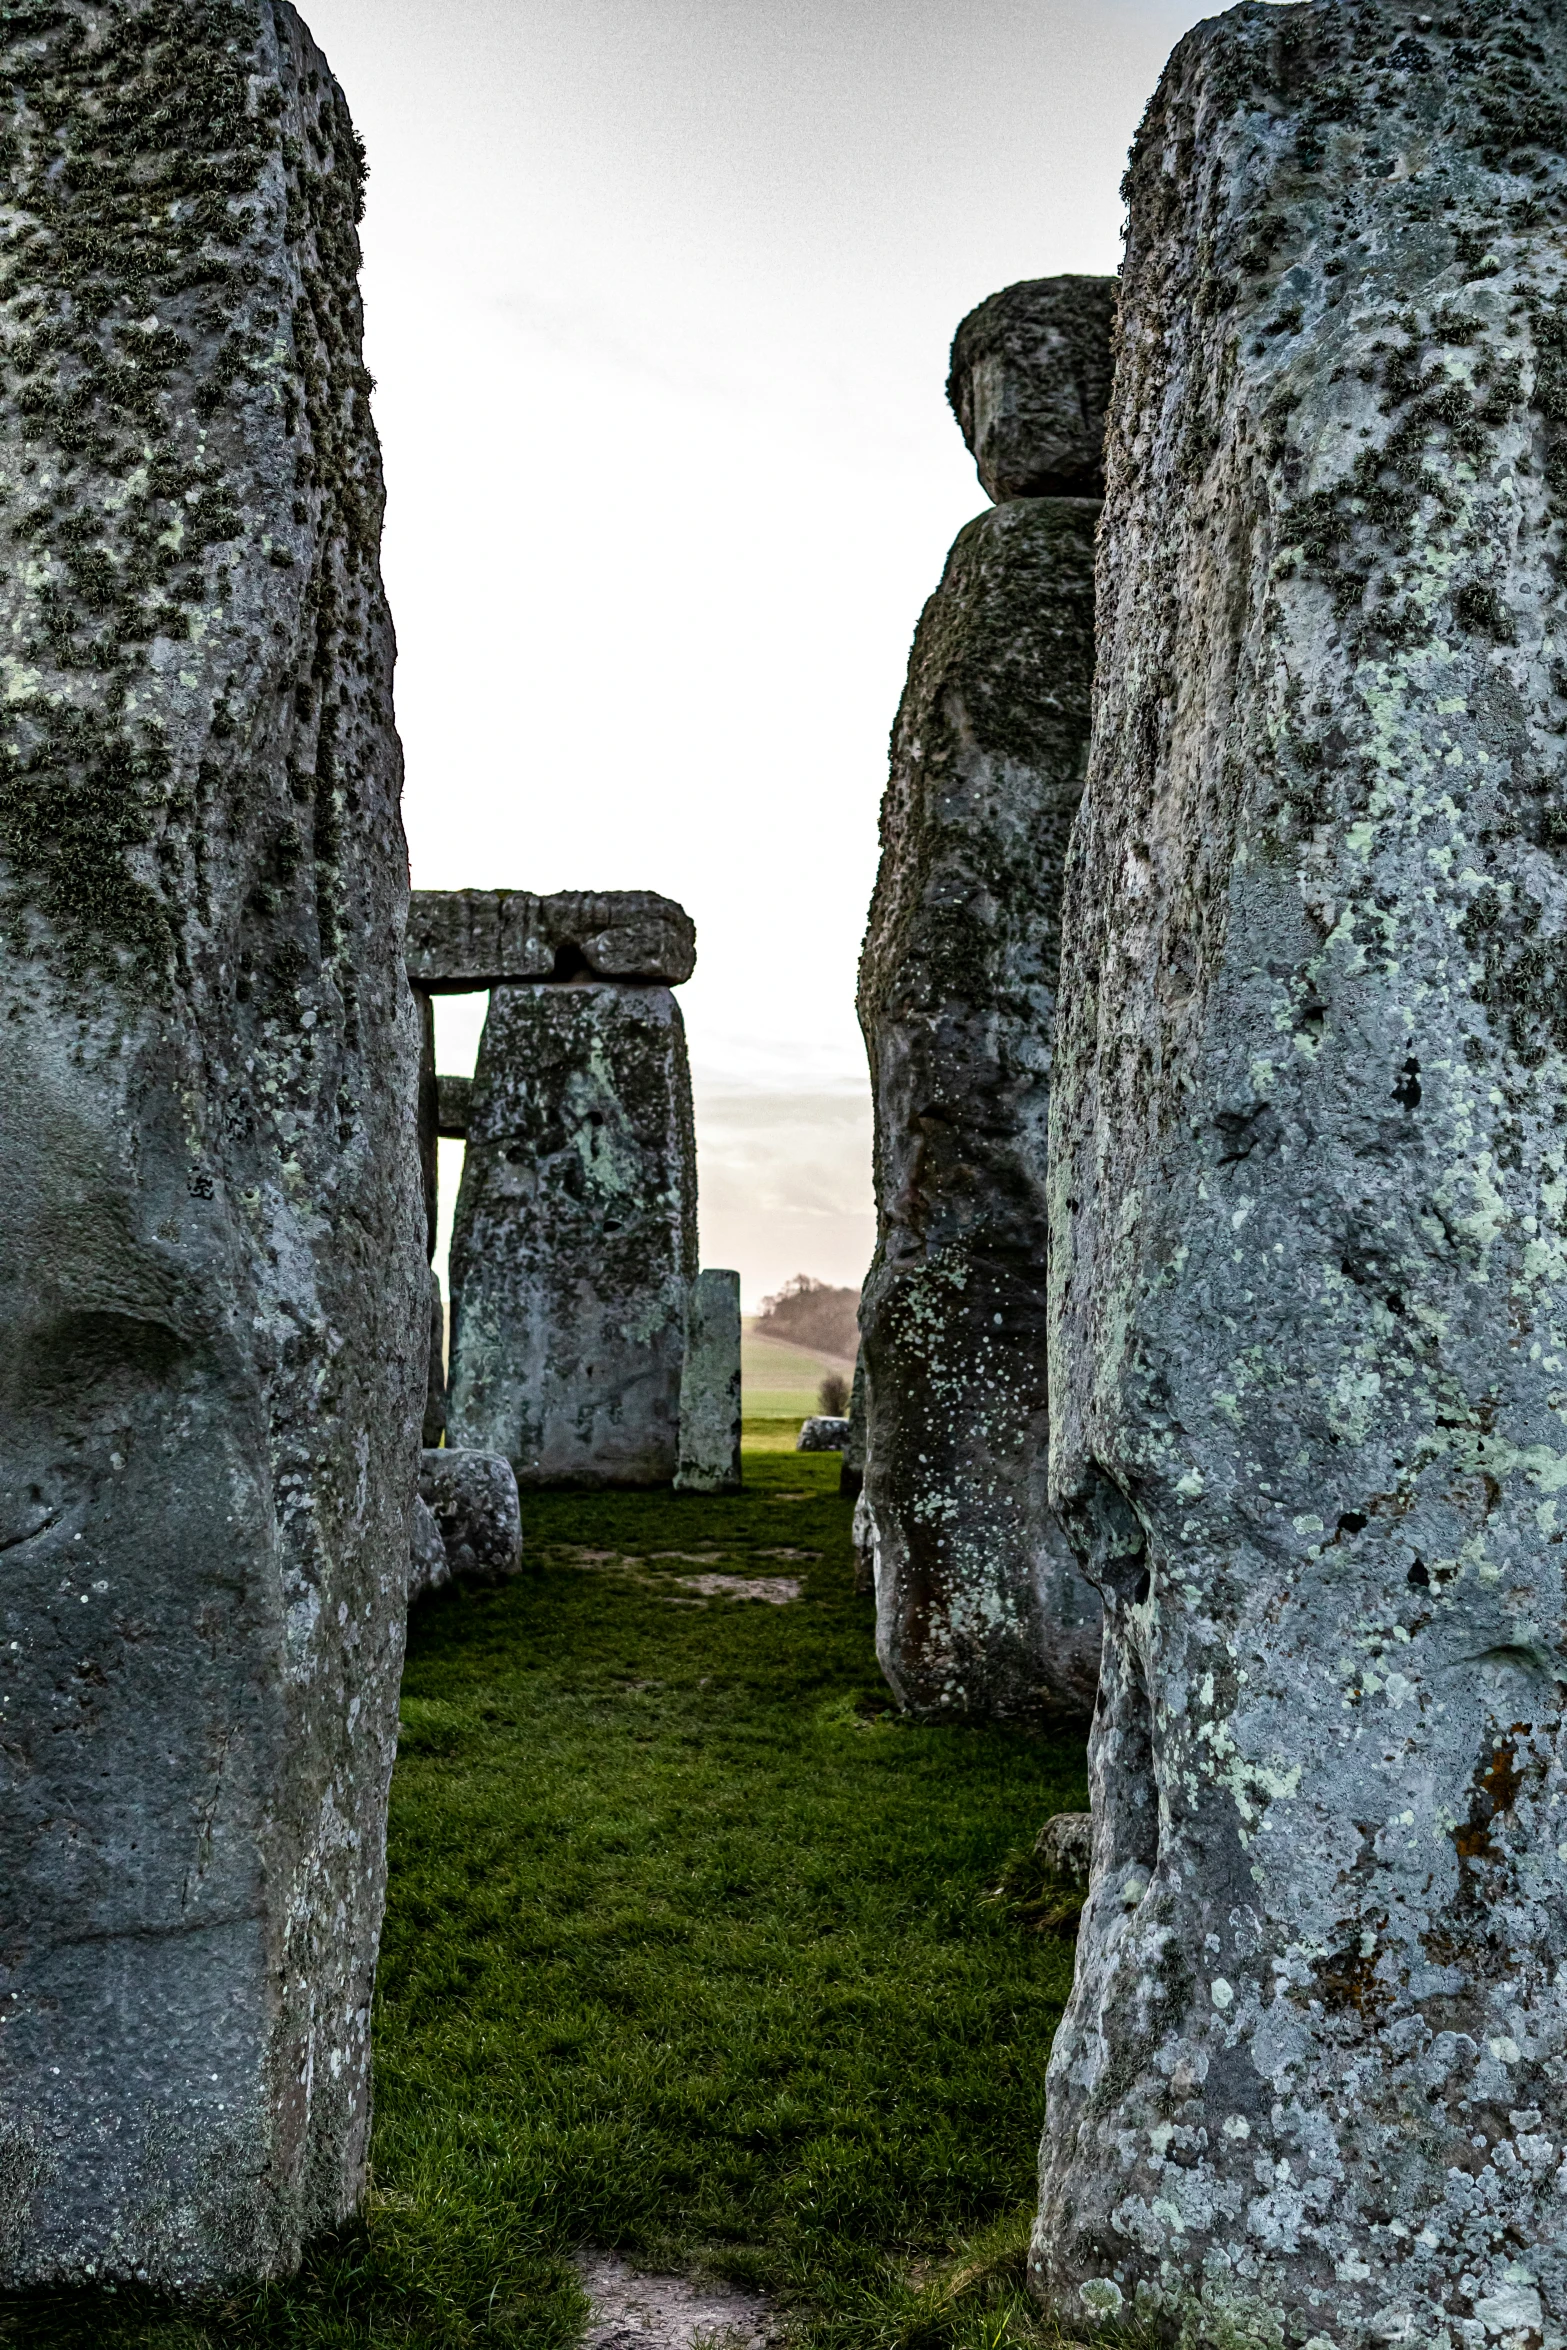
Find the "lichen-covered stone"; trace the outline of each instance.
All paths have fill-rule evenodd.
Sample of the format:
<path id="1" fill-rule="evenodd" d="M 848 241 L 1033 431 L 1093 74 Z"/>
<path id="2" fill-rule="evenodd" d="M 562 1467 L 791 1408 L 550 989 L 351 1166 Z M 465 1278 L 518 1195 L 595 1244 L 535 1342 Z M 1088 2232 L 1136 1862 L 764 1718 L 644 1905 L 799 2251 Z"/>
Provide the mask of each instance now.
<path id="1" fill-rule="evenodd" d="M 1563 1543 L 1567 1478 L 1567 714 L 1561 536 L 1567 492 L 1567 15 L 1553 4 L 1426 12 L 1388 0 L 1312 0 L 1292 9 L 1245 5 L 1199 27 L 1178 48 L 1135 151 L 1101 569 L 1096 740 L 1070 874 L 1052 1149 L 1053 1485 L 1108 1603 L 1104 1695 L 1091 1749 L 1096 1854 L 1072 2000 L 1053 2047 L 1035 2277 L 1066 2325 L 1141 2305 L 1184 2340 L 1557 2344 L 1567 2337 L 1562 2101 L 1567 2079 Z"/>
<path id="2" fill-rule="evenodd" d="M 407 950 L 410 979 L 437 993 L 483 990 L 505 982 L 585 976 L 600 979 L 678 984 L 690 978 L 695 968 L 695 927 L 680 905 L 651 891 L 564 892 L 542 898 L 523 891 L 416 891 L 411 899 Z"/>
<path id="3" fill-rule="evenodd" d="M 796 1446 L 798 1451 L 843 1451 L 849 1439 L 849 1420 L 845 1417 L 830 1415 L 813 1415 L 805 1419 L 802 1423 Z"/>
<path id="4" fill-rule="evenodd" d="M 438 1239 L 439 1184 L 438 1141 L 441 1130 L 439 1118 L 439 1083 L 436 1070 L 433 1000 L 426 990 L 412 989 L 420 1036 L 420 1054 L 417 1101 L 417 1130 L 426 1225 L 426 1254 L 433 1261 Z"/>
<path id="5" fill-rule="evenodd" d="M 742 1429 L 740 1277 L 737 1271 L 704 1269 L 689 1292 L 680 1393 L 679 1458 L 674 1484 L 682 1492 L 731 1493 L 741 1490 L 741 1439 Z"/>
<path id="6" fill-rule="evenodd" d="M 341 93 L 285 0 L 52 0 L 0 12 L 0 1324 L 0 1744 L 6 1791 L 0 1815 L 0 2284 L 136 2278 L 178 2288 L 283 2272 L 359 2198 L 369 2117 L 369 2030 L 428 1326 L 414 1109 L 419 1039 L 401 958 L 406 898 L 389 624 L 377 570 L 382 491 L 355 285 L 362 160 Z"/>
<path id="7" fill-rule="evenodd" d="M 948 396 L 988 496 L 998 502 L 1024 497 L 1057 496 L 1100 498 L 1103 492 L 1103 444 L 1112 373 L 1112 341 L 1117 295 L 1115 278 L 1068 275 L 1013 284 L 980 304 L 959 326 L 952 347 Z"/>
<path id="8" fill-rule="evenodd" d="M 415 1495 L 410 1512 L 410 1554 L 407 1598 L 410 1606 L 427 1595 L 444 1587 L 451 1580 L 451 1567 L 441 1528 L 432 1510 L 422 1495 Z"/>
<path id="9" fill-rule="evenodd" d="M 866 1424 L 865 1419 L 865 1388 L 862 1350 L 857 1350 L 847 1413 L 849 1428 L 841 1459 L 839 1492 L 842 1497 L 857 1500 L 863 1486 Z"/>
<path id="10" fill-rule="evenodd" d="M 444 1544 L 450 1573 L 479 1581 L 499 1581 L 518 1573 L 522 1563 L 522 1541 L 518 1487 L 510 1465 L 502 1456 L 445 1446 L 423 1452 L 419 1477 L 419 1496 L 432 1514 Z"/>
<path id="11" fill-rule="evenodd" d="M 442 1074 L 437 1081 L 436 1132 L 440 1138 L 466 1140 L 472 1093 L 472 1080 L 468 1077 Z"/>
<path id="12" fill-rule="evenodd" d="M 696 1272 L 696 1173 L 689 1073 L 683 1022 L 668 989 L 575 983 L 502 986 L 494 990 L 480 1048 L 450 1260 L 451 1327 L 448 1431 L 453 1443 L 507 1456 L 521 1484 L 654 1485 L 671 1483 L 678 1460 L 679 1391 L 687 1289 Z"/>
<path id="13" fill-rule="evenodd" d="M 860 1307 L 866 1424 L 866 1521 L 877 1559 L 878 1656 L 902 1705 L 938 1718 L 1087 1718 L 1098 1672 L 1099 1609 L 1047 1504 L 1046 1139 L 1062 879 L 1089 739 L 1095 504 L 1077 500 L 1026 500 L 985 512 L 961 533 L 916 635 L 882 812 L 882 858 L 861 965 L 860 1016 L 872 1069 L 879 1239 Z"/>
<path id="14" fill-rule="evenodd" d="M 429 1274 L 428 1358 L 426 1397 L 423 1416 L 422 1443 L 425 1448 L 439 1447 L 444 1435 L 446 1420 L 445 1313 L 439 1276 L 432 1269 Z"/>

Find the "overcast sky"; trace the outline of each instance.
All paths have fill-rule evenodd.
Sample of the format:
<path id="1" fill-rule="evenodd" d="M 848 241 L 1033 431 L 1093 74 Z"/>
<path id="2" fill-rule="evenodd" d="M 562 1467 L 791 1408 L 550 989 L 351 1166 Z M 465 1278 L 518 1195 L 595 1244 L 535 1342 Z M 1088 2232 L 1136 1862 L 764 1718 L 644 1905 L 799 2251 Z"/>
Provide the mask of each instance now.
<path id="1" fill-rule="evenodd" d="M 943 397 L 948 344 L 963 313 L 1018 277 L 1117 267 L 1124 152 L 1171 44 L 1204 11 L 1181 0 L 306 0 L 305 12 L 345 88 L 371 157 L 364 292 L 389 490 L 385 568 L 400 640 L 398 711 L 409 764 L 405 810 L 416 885 L 659 889 L 683 901 L 698 922 L 700 969 L 682 995 L 699 1095 L 704 1262 L 740 1265 L 749 1303 L 795 1270 L 857 1284 L 871 1246 L 864 1061 L 852 1008 L 890 728 L 914 624 L 958 529 L 985 501 Z M 483 1001 L 448 998 L 441 1007 L 442 1066 L 470 1068 Z"/>

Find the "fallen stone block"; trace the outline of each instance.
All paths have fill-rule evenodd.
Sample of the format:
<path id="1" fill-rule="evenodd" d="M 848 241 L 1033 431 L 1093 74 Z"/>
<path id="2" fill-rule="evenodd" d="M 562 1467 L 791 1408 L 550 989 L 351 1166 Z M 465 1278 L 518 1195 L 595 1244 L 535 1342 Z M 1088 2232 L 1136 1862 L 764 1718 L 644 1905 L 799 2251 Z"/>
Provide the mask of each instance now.
<path id="1" fill-rule="evenodd" d="M 443 1446 L 422 1452 L 418 1492 L 438 1527 L 451 1573 L 480 1581 L 501 1581 L 521 1571 L 522 1543 L 518 1487 L 510 1465 L 502 1456 Z"/>
<path id="2" fill-rule="evenodd" d="M 710 1269 L 700 1272 L 689 1293 L 680 1392 L 679 1460 L 674 1482 L 676 1491 L 699 1493 L 733 1493 L 741 1490 L 741 1342 L 740 1275 L 735 1271 Z"/>
<path id="3" fill-rule="evenodd" d="M 848 1418 L 825 1415 L 814 1415 L 804 1419 L 795 1449 L 802 1451 L 843 1451 L 849 1441 L 850 1425 Z"/>

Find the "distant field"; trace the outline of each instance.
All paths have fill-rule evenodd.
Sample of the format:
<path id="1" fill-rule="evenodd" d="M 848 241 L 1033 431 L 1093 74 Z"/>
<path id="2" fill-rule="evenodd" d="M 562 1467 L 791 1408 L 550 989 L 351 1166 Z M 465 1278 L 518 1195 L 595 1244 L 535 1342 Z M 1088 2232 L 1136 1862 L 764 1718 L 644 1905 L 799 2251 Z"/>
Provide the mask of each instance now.
<path id="1" fill-rule="evenodd" d="M 853 1360 L 756 1334 L 753 1317 L 742 1323 L 742 1409 L 747 1420 L 803 1417 L 818 1410 L 818 1392 L 822 1379 L 831 1371 L 852 1379 Z"/>

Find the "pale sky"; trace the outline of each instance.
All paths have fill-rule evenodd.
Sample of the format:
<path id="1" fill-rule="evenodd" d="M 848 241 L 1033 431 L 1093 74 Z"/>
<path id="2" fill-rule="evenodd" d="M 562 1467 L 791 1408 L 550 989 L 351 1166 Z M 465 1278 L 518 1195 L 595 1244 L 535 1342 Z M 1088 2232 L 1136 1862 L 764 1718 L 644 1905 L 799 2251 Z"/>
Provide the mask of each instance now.
<path id="1" fill-rule="evenodd" d="M 389 492 L 384 564 L 401 646 L 396 701 L 409 766 L 405 810 L 416 885 L 661 889 L 687 906 L 698 924 L 699 971 L 681 994 L 697 1085 L 703 1261 L 740 1267 L 748 1306 L 795 1271 L 857 1285 L 873 1244 L 864 1058 L 852 1007 L 891 726 L 913 628 L 957 529 L 986 503 L 943 395 L 949 338 L 970 306 L 1016 278 L 1118 266 L 1125 151 L 1171 44 L 1205 12 L 1181 0 L 306 0 L 305 13 L 346 90 L 371 158 L 364 294 Z M 484 1000 L 443 1000 L 441 1066 L 470 1069 Z M 442 1183 L 449 1217 L 459 1148 L 448 1145 Z"/>

